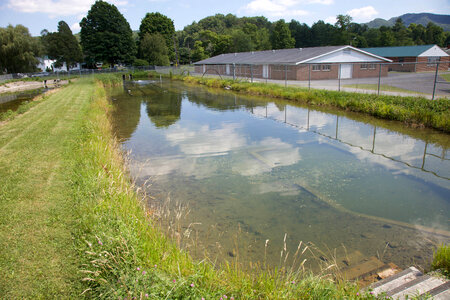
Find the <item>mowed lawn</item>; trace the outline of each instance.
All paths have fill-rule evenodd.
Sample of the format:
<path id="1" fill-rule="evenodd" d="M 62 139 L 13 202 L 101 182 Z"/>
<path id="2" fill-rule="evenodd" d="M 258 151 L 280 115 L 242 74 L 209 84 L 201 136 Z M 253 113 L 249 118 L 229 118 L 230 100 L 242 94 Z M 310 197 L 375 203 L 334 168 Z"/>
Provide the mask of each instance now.
<path id="1" fill-rule="evenodd" d="M 72 298 L 80 295 L 81 283 L 77 255 L 72 235 L 72 231 L 76 222 L 77 203 L 73 201 L 73 197 L 70 191 L 70 181 L 65 172 L 67 165 L 66 157 L 71 150 L 69 141 L 74 138 L 75 129 L 93 93 L 94 85 L 88 80 L 81 81 L 63 88 L 51 95 L 44 101 L 27 112 L 0 126 L 0 298 L 6 299 L 21 298 Z"/>

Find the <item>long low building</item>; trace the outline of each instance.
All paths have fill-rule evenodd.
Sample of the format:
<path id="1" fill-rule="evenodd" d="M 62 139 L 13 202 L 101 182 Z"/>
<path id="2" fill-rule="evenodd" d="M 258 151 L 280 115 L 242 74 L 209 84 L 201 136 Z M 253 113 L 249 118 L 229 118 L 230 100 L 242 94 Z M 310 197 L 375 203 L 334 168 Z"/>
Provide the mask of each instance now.
<path id="1" fill-rule="evenodd" d="M 379 63 L 389 63 L 391 60 L 359 49 L 351 46 L 328 46 L 324 47 L 299 48 L 222 54 L 194 63 L 196 72 L 202 73 L 263 78 L 283 80 L 304 80 L 361 78 L 366 77 L 378 77 L 381 71 L 381 76 L 387 76 L 388 67 Z"/>
<path id="2" fill-rule="evenodd" d="M 407 46 L 385 47 L 363 48 L 362 50 L 373 54 L 391 59 L 393 62 L 389 68 L 389 71 L 412 72 L 418 72 L 435 71 L 436 69 L 437 62 L 440 62 L 439 67 L 439 71 L 447 71 L 449 64 L 449 55 L 438 46 L 436 45 L 417 45 L 415 46 Z"/>

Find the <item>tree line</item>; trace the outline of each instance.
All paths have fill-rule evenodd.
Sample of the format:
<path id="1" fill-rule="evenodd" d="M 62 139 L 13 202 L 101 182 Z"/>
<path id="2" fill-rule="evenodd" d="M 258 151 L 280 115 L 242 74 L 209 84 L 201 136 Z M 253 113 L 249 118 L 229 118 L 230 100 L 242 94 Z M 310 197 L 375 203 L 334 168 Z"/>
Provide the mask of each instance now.
<path id="1" fill-rule="evenodd" d="M 287 22 L 283 19 L 273 22 L 264 17 L 237 17 L 231 14 L 217 14 L 192 23 L 179 31 L 175 31 L 173 20 L 157 12 L 147 13 L 141 22 L 139 32 L 133 32 L 128 22 L 115 5 L 99 0 L 91 6 L 87 15 L 80 23 L 81 29 L 78 40 L 64 21 L 60 21 L 56 33 L 44 29 L 39 37 L 32 37 L 27 28 L 21 25 L 0 28 L 0 73 L 36 72 L 37 58 L 45 55 L 56 61 L 54 65 L 58 68 L 64 64 L 69 68 L 80 62 L 85 62 L 87 67 L 94 68 L 99 61 L 105 66 L 112 66 L 122 64 L 138 66 L 153 65 L 187 64 L 224 53 L 336 45 L 351 45 L 362 48 L 369 47 L 435 44 L 442 46 L 450 44 L 450 32 L 444 32 L 442 28 L 430 22 L 427 26 L 410 24 L 407 28 L 399 17 L 393 27 L 368 28 L 368 26 L 352 22 L 352 18 L 347 15 L 338 15 L 334 25 L 319 21 L 310 26 L 295 20 Z"/>

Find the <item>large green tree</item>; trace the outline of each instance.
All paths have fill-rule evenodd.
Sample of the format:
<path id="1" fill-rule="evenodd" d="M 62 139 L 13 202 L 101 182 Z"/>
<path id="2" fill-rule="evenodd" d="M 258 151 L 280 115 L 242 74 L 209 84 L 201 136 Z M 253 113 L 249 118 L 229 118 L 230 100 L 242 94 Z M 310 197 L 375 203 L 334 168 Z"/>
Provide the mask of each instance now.
<path id="1" fill-rule="evenodd" d="M 76 38 L 69 27 L 66 22 L 60 21 L 58 24 L 58 31 L 53 33 L 49 33 L 46 29 L 42 31 L 42 40 L 45 50 L 45 51 L 49 58 L 56 60 L 56 66 L 62 66 L 65 62 L 68 71 L 70 67 L 75 65 L 83 60 L 83 58 L 80 46 Z"/>
<path id="2" fill-rule="evenodd" d="M 80 34 L 81 38 L 81 43 L 87 61 L 92 64 L 96 62 L 106 62 L 112 64 L 121 62 L 126 63 L 132 62 L 136 53 L 135 43 L 132 36 L 132 31 L 129 24 L 124 17 L 119 11 L 116 6 L 100 0 L 94 3 L 86 16 L 80 23 L 81 30 Z"/>
<path id="3" fill-rule="evenodd" d="M 28 28 L 21 25 L 14 26 L 10 25 L 5 28 L 0 28 L 0 73 L 7 73 L 30 72 L 35 71 L 38 63 L 36 57 L 40 55 L 40 48 L 38 40 L 32 37 L 29 32 Z"/>
<path id="4" fill-rule="evenodd" d="M 147 13 L 142 20 L 140 25 L 139 32 L 140 41 L 141 43 L 146 34 L 158 34 L 162 36 L 165 40 L 169 53 L 169 58 L 172 59 L 175 57 L 174 52 L 174 46 L 175 30 L 174 25 L 172 20 L 166 16 L 158 12 L 154 13 Z"/>
<path id="5" fill-rule="evenodd" d="M 295 47 L 300 48 L 304 47 L 308 47 L 312 45 L 312 36 L 310 27 L 306 24 L 305 23 L 301 24 L 301 23 L 295 20 L 291 20 L 289 27 L 292 36 L 295 40 Z"/>
<path id="6" fill-rule="evenodd" d="M 285 22 L 283 18 L 275 23 L 272 33 L 270 39 L 271 37 L 272 48 L 275 49 L 280 49 L 293 48 L 295 45 L 295 40 L 291 35 L 291 33 L 288 26 Z"/>
<path id="7" fill-rule="evenodd" d="M 156 33 L 157 34 L 152 34 L 146 33 L 141 42 L 140 49 L 140 56 L 144 59 L 151 65 L 164 66 L 169 65 L 168 49 L 166 45 L 164 37 L 160 34 Z"/>

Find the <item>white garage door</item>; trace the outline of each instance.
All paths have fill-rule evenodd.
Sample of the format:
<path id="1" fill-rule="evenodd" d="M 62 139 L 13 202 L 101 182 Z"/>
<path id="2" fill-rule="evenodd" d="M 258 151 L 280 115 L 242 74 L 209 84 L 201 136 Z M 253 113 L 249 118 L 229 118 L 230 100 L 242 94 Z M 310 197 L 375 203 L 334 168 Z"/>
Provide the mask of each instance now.
<path id="1" fill-rule="evenodd" d="M 352 77 L 352 64 L 342 64 L 341 67 L 341 74 L 340 78 L 343 79 L 353 78 Z"/>

